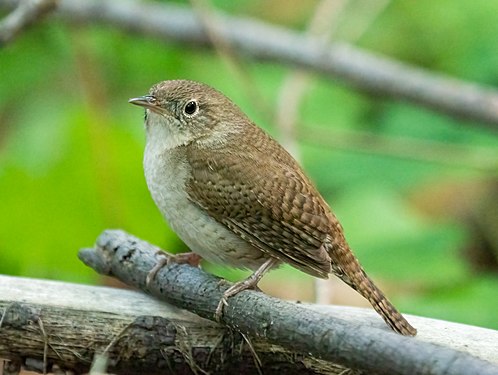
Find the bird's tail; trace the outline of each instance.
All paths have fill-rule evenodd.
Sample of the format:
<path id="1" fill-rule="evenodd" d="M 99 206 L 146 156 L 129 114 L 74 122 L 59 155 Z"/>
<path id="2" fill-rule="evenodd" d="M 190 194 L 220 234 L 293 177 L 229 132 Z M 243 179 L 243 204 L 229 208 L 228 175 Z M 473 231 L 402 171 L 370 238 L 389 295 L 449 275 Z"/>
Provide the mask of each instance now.
<path id="1" fill-rule="evenodd" d="M 370 302 L 376 312 L 380 314 L 389 327 L 398 333 L 408 336 L 415 336 L 417 331 L 389 301 L 383 293 L 365 273 L 352 251 L 347 247 L 340 246 L 329 252 L 332 259 L 332 266 L 334 273 L 350 286 L 358 292 Z M 343 265 L 338 268 L 337 264 Z"/>

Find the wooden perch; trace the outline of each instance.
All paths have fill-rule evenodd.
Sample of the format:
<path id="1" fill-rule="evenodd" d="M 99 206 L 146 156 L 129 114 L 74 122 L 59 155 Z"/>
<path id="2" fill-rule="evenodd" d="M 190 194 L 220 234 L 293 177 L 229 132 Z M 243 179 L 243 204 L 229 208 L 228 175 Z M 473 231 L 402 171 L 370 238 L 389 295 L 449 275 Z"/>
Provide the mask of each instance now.
<path id="1" fill-rule="evenodd" d="M 244 291 L 229 300 L 229 305 L 225 310 L 223 322 L 231 328 L 251 338 L 260 338 L 293 352 L 309 354 L 313 358 L 317 358 L 369 373 L 410 374 L 498 374 L 498 367 L 482 359 L 495 359 L 496 343 L 490 342 L 490 352 L 485 354 L 483 337 L 498 337 L 496 331 L 466 327 L 442 341 L 441 332 L 454 330 L 455 324 L 412 317 L 408 317 L 419 330 L 419 335 L 416 339 L 401 336 L 391 332 L 377 316 L 377 324 L 366 324 L 362 318 L 350 321 L 339 318 L 337 314 L 319 312 L 303 305 L 283 301 L 255 291 Z M 134 286 L 176 306 L 193 312 L 204 318 L 213 319 L 215 310 L 223 292 L 229 286 L 199 269 L 185 265 L 171 264 L 161 269 L 147 289 L 145 285 L 146 276 L 155 264 L 158 248 L 121 231 L 106 231 L 99 237 L 95 248 L 81 250 L 79 255 L 82 260 L 101 274 L 114 276 L 126 283 Z M 481 332 L 466 342 L 463 330 L 476 329 Z M 452 345 L 462 348 L 472 348 L 481 358 L 453 349 Z"/>
<path id="2" fill-rule="evenodd" d="M 405 338 L 390 332 L 380 318 L 370 309 L 295 304 L 278 300 L 257 292 L 247 291 L 230 300 L 225 319 L 234 329 L 229 329 L 135 291 L 71 284 L 49 281 L 0 276 L 0 358 L 9 358 L 8 367 L 22 366 L 39 371 L 66 368 L 80 373 L 88 371 L 95 354 L 104 353 L 108 356 L 107 369 L 119 373 L 253 373 L 262 367 L 266 375 L 285 371 L 290 374 L 342 374 L 345 370 L 343 363 L 353 368 L 364 368 L 366 373 L 415 374 L 498 374 L 498 331 L 412 316 L 408 317 L 420 331 L 416 339 Z M 103 274 L 113 274 L 138 287 L 144 287 L 145 276 L 155 263 L 157 248 L 120 231 L 106 231 L 99 237 L 96 248 L 82 250 L 79 255 Z M 225 285 L 220 286 L 218 279 L 196 268 L 176 264 L 165 267 L 158 275 L 151 288 L 155 294 L 211 319 Z M 350 374 L 363 373 L 356 370 Z M 494 365 L 483 360 L 494 361 Z"/>
<path id="3" fill-rule="evenodd" d="M 496 129 L 498 125 L 498 92 L 492 88 L 435 73 L 342 43 L 333 43 L 325 47 L 319 38 L 251 19 L 225 15 L 221 12 L 212 13 L 216 20 L 217 35 L 228 46 L 237 52 L 258 59 L 270 60 L 320 73 L 332 79 L 337 79 L 360 90 L 367 93 L 415 103 L 456 118 L 478 121 L 475 125 L 483 125 Z M 187 45 L 211 45 L 209 34 L 196 13 L 190 8 L 173 4 L 147 2 L 132 0 L 59 0 L 56 13 L 64 20 L 84 24 L 99 23 L 170 42 L 174 41 Z M 0 8 L 11 8 L 17 4 L 18 0 L 0 0 Z"/>
<path id="4" fill-rule="evenodd" d="M 282 370 L 289 374 L 338 374 L 344 371 L 343 367 L 287 351 L 279 346 L 270 344 L 262 339 L 251 339 L 250 344 L 240 334 L 188 312 L 174 307 L 137 291 L 4 276 L 0 276 L 0 358 L 8 359 L 6 366 L 24 368 L 40 372 L 60 369 L 69 369 L 77 373 L 87 373 L 96 355 L 105 353 L 108 357 L 107 369 L 113 373 L 132 374 L 151 374 L 230 373 L 253 374 L 258 372 L 257 358 L 265 367 L 265 374 L 280 374 Z M 257 352 L 256 358 L 252 350 Z"/>

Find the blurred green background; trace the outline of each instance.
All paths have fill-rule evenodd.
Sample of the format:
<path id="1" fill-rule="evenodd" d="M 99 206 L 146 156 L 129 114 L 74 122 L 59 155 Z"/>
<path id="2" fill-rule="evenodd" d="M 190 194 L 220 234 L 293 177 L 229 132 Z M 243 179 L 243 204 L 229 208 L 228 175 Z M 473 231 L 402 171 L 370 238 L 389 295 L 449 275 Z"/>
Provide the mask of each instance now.
<path id="1" fill-rule="evenodd" d="M 227 94 L 257 123 L 279 138 L 273 119 L 261 113 L 244 86 L 214 50 L 176 42 L 166 43 L 98 25 L 72 25 L 50 16 L 0 51 L 0 273 L 90 283 L 103 283 L 102 279 L 77 259 L 78 248 L 92 245 L 101 230 L 118 227 L 169 250 L 182 251 L 186 249 L 163 221 L 146 188 L 141 164 L 144 144 L 143 112 L 126 100 L 147 93 L 150 85 L 165 79 L 185 78 L 206 82 Z M 405 312 L 498 329 L 498 183 L 497 178 L 498 134 L 470 122 L 458 121 L 419 107 L 365 95 L 314 74 L 300 108 L 299 121 L 309 134 L 319 131 L 329 135 L 330 147 L 297 140 L 304 166 L 344 225 L 347 237 L 367 272 L 383 287 L 396 305 Z M 492 86 L 498 86 L 498 1 L 423 0 L 415 2 L 391 0 L 355 43 L 360 47 L 441 73 Z M 317 3 L 277 0 L 232 2 L 219 0 L 211 4 L 221 10 L 304 31 Z M 240 59 L 255 91 L 259 92 L 267 110 L 276 110 L 281 85 L 292 70 L 286 66 Z M 272 294 L 312 301 L 312 279 L 288 267 L 270 274 L 263 289 Z M 346 41 L 368 17 L 369 0 L 349 2 L 339 17 L 334 40 Z M 208 270 L 233 280 L 243 276 L 240 272 L 207 265 Z M 362 136 L 369 148 L 353 141 Z M 355 293 L 346 288 L 340 293 Z"/>

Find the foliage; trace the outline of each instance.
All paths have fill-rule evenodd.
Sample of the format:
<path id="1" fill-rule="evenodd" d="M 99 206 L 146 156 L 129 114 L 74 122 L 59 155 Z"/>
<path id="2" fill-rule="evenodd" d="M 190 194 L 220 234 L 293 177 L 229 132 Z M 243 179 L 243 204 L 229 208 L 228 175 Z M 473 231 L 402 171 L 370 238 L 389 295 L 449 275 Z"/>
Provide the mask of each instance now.
<path id="1" fill-rule="evenodd" d="M 128 104 L 126 99 L 144 94 L 153 83 L 166 79 L 185 78 L 203 81 L 220 89 L 238 103 L 255 121 L 278 137 L 268 118 L 261 113 L 215 52 L 187 45 L 165 44 L 95 25 L 74 26 L 49 18 L 0 52 L 0 273 L 85 282 L 97 282 L 95 274 L 79 262 L 75 254 L 79 248 L 91 244 L 104 228 L 121 228 L 175 252 L 186 249 L 167 227 L 150 198 L 143 177 L 141 162 L 143 145 L 142 112 Z M 479 200 L 497 201 L 477 187 L 496 182 L 496 170 L 480 168 L 482 160 L 494 163 L 498 148 L 497 136 L 465 123 L 409 105 L 366 96 L 315 75 L 302 104 L 300 119 L 310 131 L 326 128 L 333 138 L 342 134 L 372 134 L 371 142 L 382 151 L 376 154 L 339 140 L 339 147 L 326 149 L 309 143 L 301 145 L 303 164 L 342 221 L 351 244 L 370 275 L 389 284 L 393 301 L 407 312 L 498 328 L 495 302 L 498 275 L 473 271 L 461 253 L 475 241 L 458 208 L 476 208 Z M 490 85 L 498 83 L 496 3 L 482 0 L 470 3 L 462 0 L 432 2 L 427 0 L 415 2 L 393 1 L 357 43 L 364 47 L 437 71 Z M 245 14 L 297 28 L 304 28 L 315 3 L 291 7 L 278 14 L 284 1 L 232 2 L 219 0 L 215 6 L 237 14 Z M 289 68 L 240 59 L 268 110 L 276 107 L 278 91 Z M 435 149 L 432 162 L 392 155 L 382 136 L 413 140 L 413 150 L 426 142 Z M 347 8 L 338 25 L 337 39 L 346 40 L 365 2 L 358 1 Z M 240 277 L 240 273 L 211 266 L 211 270 L 234 279 Z M 457 193 L 463 186 L 472 191 L 462 199 Z M 463 147 L 465 152 L 444 151 L 447 146 Z M 293 278 L 296 271 L 286 268 L 283 274 Z"/>

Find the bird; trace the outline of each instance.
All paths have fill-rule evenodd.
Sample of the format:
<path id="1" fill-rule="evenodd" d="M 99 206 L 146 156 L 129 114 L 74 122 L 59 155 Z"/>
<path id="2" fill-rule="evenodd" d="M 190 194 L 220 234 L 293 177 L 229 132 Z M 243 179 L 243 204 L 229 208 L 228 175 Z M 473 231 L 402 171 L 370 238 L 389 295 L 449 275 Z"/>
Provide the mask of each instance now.
<path id="1" fill-rule="evenodd" d="M 343 228 L 325 200 L 297 162 L 278 142 L 248 118 L 240 108 L 220 91 L 203 83 L 189 80 L 167 80 L 154 84 L 147 95 L 130 99 L 129 103 L 144 107 L 146 142 L 143 163 L 146 182 L 154 202 L 170 226 L 189 248 L 192 252 L 179 255 L 177 261 L 198 265 L 200 259 L 219 264 L 253 271 L 249 277 L 234 284 L 225 291 L 216 311 L 216 318 L 220 318 L 229 298 L 246 289 L 254 288 L 267 272 L 286 263 L 309 275 L 325 279 L 334 274 L 366 299 L 392 330 L 402 335 L 415 336 L 417 331 L 391 303 L 365 272 L 346 240 Z"/>

